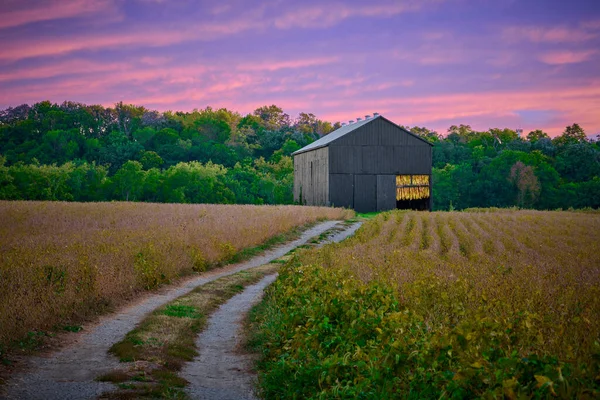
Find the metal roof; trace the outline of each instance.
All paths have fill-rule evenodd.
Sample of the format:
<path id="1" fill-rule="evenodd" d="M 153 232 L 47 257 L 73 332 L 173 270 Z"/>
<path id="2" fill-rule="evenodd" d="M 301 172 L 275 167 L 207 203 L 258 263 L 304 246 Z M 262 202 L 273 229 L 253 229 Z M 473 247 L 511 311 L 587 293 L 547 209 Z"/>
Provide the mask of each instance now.
<path id="1" fill-rule="evenodd" d="M 399 126 L 381 115 L 376 116 L 350 124 L 345 125 L 296 151 L 291 155 L 295 155 L 327 146 L 332 142 L 353 131 L 379 118 L 391 123 L 400 129 L 432 146 L 432 144 L 426 140 Z"/>

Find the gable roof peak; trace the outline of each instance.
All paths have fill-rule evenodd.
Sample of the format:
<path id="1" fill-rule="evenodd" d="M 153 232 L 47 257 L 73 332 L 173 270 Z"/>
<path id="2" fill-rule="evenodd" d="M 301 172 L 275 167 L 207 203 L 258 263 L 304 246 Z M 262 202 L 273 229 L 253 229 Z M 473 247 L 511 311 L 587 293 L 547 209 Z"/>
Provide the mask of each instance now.
<path id="1" fill-rule="evenodd" d="M 344 124 L 339 128 L 298 150 L 291 154 L 295 155 L 327 146 L 332 142 L 359 128 L 376 120 L 381 119 L 390 123 L 398 128 L 432 146 L 433 144 L 404 128 L 403 128 L 377 113 L 374 113 L 372 118 L 367 118 L 363 120 L 359 119 L 356 123 L 352 119 L 348 124 Z"/>

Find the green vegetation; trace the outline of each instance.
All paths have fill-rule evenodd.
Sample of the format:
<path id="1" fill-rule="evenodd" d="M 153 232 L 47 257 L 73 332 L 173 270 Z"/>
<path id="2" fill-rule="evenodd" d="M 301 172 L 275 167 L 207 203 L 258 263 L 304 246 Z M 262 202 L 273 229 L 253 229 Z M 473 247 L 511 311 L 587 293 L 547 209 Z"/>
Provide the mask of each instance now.
<path id="1" fill-rule="evenodd" d="M 181 305 L 168 305 L 162 312 L 162 314 L 173 317 L 197 319 L 203 317 L 195 308 L 191 306 Z"/>
<path id="2" fill-rule="evenodd" d="M 24 105 L 0 111 L 0 199 L 87 201 L 104 201 L 113 200 L 182 203 L 292 204 L 293 163 L 290 154 L 336 128 L 341 124 L 321 121 L 311 114 L 302 113 L 294 121 L 277 106 L 264 106 L 245 116 L 227 109 L 161 113 L 136 106 L 119 103 L 112 108 L 68 102 L 58 105 L 45 101 L 30 106 Z M 562 135 L 552 139 L 544 132 L 537 130 L 520 139 L 513 130 L 496 128 L 481 132 L 473 131 L 469 125 L 451 126 L 445 137 L 424 127 L 406 128 L 433 143 L 433 196 L 435 210 L 464 209 L 470 207 L 517 207 L 544 209 L 600 207 L 600 150 L 597 142 L 589 142 L 579 124 L 567 126 Z"/>
<path id="3" fill-rule="evenodd" d="M 215 110 L 208 108 L 187 113 L 159 112 L 120 103 L 111 108 L 67 102 L 60 105 L 42 102 L 31 106 L 25 105 L 0 111 L 0 199 L 87 201 L 115 200 L 182 203 L 292 204 L 292 167 L 291 153 L 334 129 L 331 124 L 318 120 L 313 114 L 303 114 L 292 124 L 288 115 L 276 106 L 264 106 L 245 116 L 225 109 Z"/>
<path id="4" fill-rule="evenodd" d="M 596 233 L 600 218 L 599 213 L 547 212 L 503 210 L 478 212 L 434 213 L 395 212 L 383 213 L 365 223 L 355 236 L 341 243 L 299 253 L 280 270 L 279 278 L 268 290 L 264 301 L 252 313 L 252 337 L 249 344 L 261 355 L 259 384 L 265 398 L 357 398 L 374 399 L 397 398 L 597 398 L 600 394 L 600 259 Z"/>
<path id="5" fill-rule="evenodd" d="M 378 215 L 380 213 L 378 212 L 369 212 L 367 213 L 356 213 L 356 215 L 358 218 L 369 219 L 374 217 Z"/>
<path id="6" fill-rule="evenodd" d="M 278 265 L 269 264 L 241 272 L 208 283 L 156 310 L 142 321 L 138 327 L 128 333 L 124 339 L 111 347 L 110 352 L 119 358 L 122 362 L 145 361 L 144 363 L 131 364 L 97 378 L 97 380 L 118 383 L 121 390 L 110 394 L 111 398 L 148 397 L 155 398 L 183 398 L 181 389 L 187 385 L 186 381 L 177 375 L 184 362 L 191 361 L 197 354 L 195 344 L 196 337 L 204 329 L 209 315 L 232 296 L 242 291 L 244 287 L 258 281 L 267 275 L 276 272 Z"/>

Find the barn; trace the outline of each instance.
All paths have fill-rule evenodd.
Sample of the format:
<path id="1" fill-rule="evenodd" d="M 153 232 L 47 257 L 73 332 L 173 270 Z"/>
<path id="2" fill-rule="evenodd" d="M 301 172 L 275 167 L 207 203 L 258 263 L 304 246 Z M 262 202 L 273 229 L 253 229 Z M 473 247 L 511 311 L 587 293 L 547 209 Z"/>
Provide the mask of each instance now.
<path id="1" fill-rule="evenodd" d="M 294 161 L 294 200 L 305 205 L 347 207 L 360 212 L 368 212 L 398 209 L 432 210 L 431 187 L 432 155 L 432 144 L 378 114 L 373 115 L 342 126 L 338 129 L 293 153 Z"/>

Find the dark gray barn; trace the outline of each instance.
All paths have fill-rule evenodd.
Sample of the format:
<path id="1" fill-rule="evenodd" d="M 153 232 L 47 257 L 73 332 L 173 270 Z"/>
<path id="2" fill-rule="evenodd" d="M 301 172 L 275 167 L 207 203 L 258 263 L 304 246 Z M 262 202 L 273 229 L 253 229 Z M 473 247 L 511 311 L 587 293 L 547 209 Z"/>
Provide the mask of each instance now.
<path id="1" fill-rule="evenodd" d="M 346 125 L 293 153 L 294 159 L 294 199 L 302 204 L 309 205 L 345 207 L 361 212 L 384 211 L 398 208 L 403 209 L 431 210 L 432 203 L 431 194 L 432 144 L 402 128 L 385 118 L 377 114 L 373 117 Z"/>

